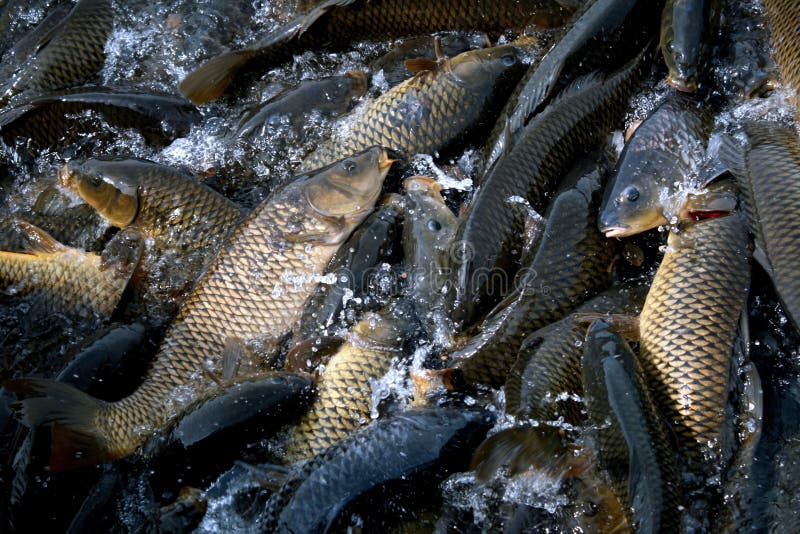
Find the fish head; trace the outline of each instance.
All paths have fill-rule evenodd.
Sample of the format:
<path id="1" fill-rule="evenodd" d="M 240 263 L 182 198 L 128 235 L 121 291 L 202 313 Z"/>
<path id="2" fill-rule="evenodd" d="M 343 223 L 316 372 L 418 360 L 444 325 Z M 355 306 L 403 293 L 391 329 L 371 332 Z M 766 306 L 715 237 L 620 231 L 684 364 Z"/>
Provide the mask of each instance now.
<path id="1" fill-rule="evenodd" d="M 612 178 L 610 186 L 606 191 L 601 208 L 598 223 L 599 228 L 608 238 L 634 235 L 668 223 L 665 213 L 669 209 L 674 186 L 683 177 L 674 178 L 675 171 L 668 158 L 655 151 L 643 151 L 638 153 L 624 154 Z"/>
<path id="2" fill-rule="evenodd" d="M 344 87 L 344 92 L 354 98 L 360 98 L 366 94 L 369 84 L 369 80 L 367 74 L 363 71 L 350 71 L 345 74 L 344 80 L 340 81 L 340 85 Z"/>
<path id="3" fill-rule="evenodd" d="M 671 17 L 665 17 L 661 32 L 661 42 L 662 54 L 669 71 L 667 82 L 673 87 L 683 92 L 695 92 L 704 48 L 703 42 L 705 29 L 703 22 L 706 15 L 703 11 L 705 2 L 682 2 L 674 2 L 672 8 L 674 12 Z"/>
<path id="4" fill-rule="evenodd" d="M 405 180 L 403 185 L 406 192 L 406 209 L 404 217 L 404 233 L 403 244 L 406 256 L 411 265 L 435 264 L 443 269 L 446 258 L 446 250 L 454 233 L 457 220 L 455 215 L 446 204 L 441 194 L 442 185 L 431 178 L 422 176 L 413 176 Z"/>
<path id="5" fill-rule="evenodd" d="M 390 159 L 386 148 L 373 147 L 353 156 L 335 163 L 323 169 L 317 174 L 309 179 L 305 187 L 305 194 L 309 205 L 314 212 L 323 217 L 342 219 L 358 224 L 373 208 L 378 198 L 385 178 L 391 165 L 396 160 Z"/>
<path id="6" fill-rule="evenodd" d="M 465 87 L 477 89 L 495 86 L 507 78 L 511 78 L 517 73 L 521 73 L 524 68 L 520 48 L 513 45 L 505 45 L 484 49 L 468 51 L 448 60 L 447 68 L 458 83 Z"/>
<path id="7" fill-rule="evenodd" d="M 82 163 L 70 162 L 64 165 L 58 172 L 59 183 L 77 193 L 103 217 L 113 225 L 122 228 L 126 227 L 134 221 L 137 215 L 139 208 L 138 179 L 133 176 L 117 172 L 109 172 L 108 162 L 100 160 L 88 160 Z"/>

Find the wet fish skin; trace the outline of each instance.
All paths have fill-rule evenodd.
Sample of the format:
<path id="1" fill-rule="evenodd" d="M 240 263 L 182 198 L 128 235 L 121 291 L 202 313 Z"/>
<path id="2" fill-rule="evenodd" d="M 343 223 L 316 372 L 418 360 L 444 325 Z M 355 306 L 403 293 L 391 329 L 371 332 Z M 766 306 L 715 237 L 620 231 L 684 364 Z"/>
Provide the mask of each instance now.
<path id="1" fill-rule="evenodd" d="M 403 226 L 403 246 L 405 253 L 405 264 L 409 266 L 410 282 L 410 296 L 413 307 L 430 340 L 449 344 L 449 339 L 437 340 L 453 330 L 449 323 L 442 291 L 445 287 L 450 262 L 449 253 L 449 245 L 457 223 L 457 218 L 446 204 L 441 194 L 441 185 L 429 177 L 412 177 L 405 180 L 405 212 Z"/>
<path id="2" fill-rule="evenodd" d="M 707 104 L 682 93 L 673 93 L 642 122 L 624 148 L 613 174 L 601 208 L 599 228 L 608 237 L 624 237 L 669 224 L 680 212 L 685 200 L 686 190 L 696 189 L 700 181 L 697 169 L 701 166 L 711 129 L 713 116 Z"/>
<path id="3" fill-rule="evenodd" d="M 500 136 L 500 129 L 496 128 L 485 151 L 484 168 L 488 173 L 502 155 L 506 153 L 518 142 L 533 114 L 552 95 L 564 73 L 572 76 L 585 74 L 594 69 L 609 69 L 620 49 L 627 59 L 627 51 L 634 47 L 643 46 L 656 29 L 654 24 L 661 5 L 661 0 L 652 1 L 632 0 L 599 0 L 585 3 L 573 17 L 573 22 L 567 25 L 559 38 L 540 60 L 531 65 L 518 89 L 518 98 L 512 109 L 507 107 L 502 118 L 504 134 Z"/>
<path id="4" fill-rule="evenodd" d="M 675 453 L 670 444 L 666 426 L 648 391 L 638 359 L 625 340 L 608 329 L 610 324 L 601 319 L 594 322 L 588 330 L 582 362 L 583 385 L 588 418 L 596 441 L 596 451 L 601 466 L 609 478 L 609 483 L 625 506 L 629 524 L 636 525 L 638 532 L 678 532 L 681 526 L 681 497 Z"/>
<path id="5" fill-rule="evenodd" d="M 381 72 L 383 79 L 390 88 L 408 79 L 410 72 L 405 64 L 405 60 L 421 58 L 436 58 L 434 43 L 435 39 L 428 35 L 400 40 L 389 52 L 370 63 L 369 70 L 374 76 Z M 467 51 L 473 48 L 471 40 L 467 34 L 459 33 L 440 35 L 441 50 L 446 57 L 452 57 Z"/>
<path id="6" fill-rule="evenodd" d="M 797 253 L 798 214 L 800 167 L 800 144 L 795 130 L 789 127 L 771 123 L 744 122 L 742 132 L 747 139 L 744 147 L 732 137 L 724 137 L 719 156 L 733 173 L 742 192 L 742 201 L 749 229 L 755 237 L 756 251 L 755 258 L 765 269 L 770 276 L 787 314 L 796 328 L 800 328 L 800 281 L 794 259 Z"/>
<path id="7" fill-rule="evenodd" d="M 458 384 L 472 385 L 482 383 L 497 387 L 505 383 L 524 339 L 533 332 L 564 317 L 575 307 L 610 286 L 610 269 L 614 255 L 613 243 L 604 238 L 596 228 L 597 210 L 602 194 L 602 178 L 600 172 L 596 170 L 580 179 L 575 187 L 567 190 L 557 197 L 548 216 L 541 244 L 530 266 L 526 267 L 518 283 L 519 290 L 512 293 L 481 324 L 479 333 L 467 342 L 465 347 L 450 354 L 450 366 Z"/>
<path id="8" fill-rule="evenodd" d="M 498 295 L 490 295 L 487 283 L 475 274 L 501 272 L 509 276 L 518 269 L 513 253 L 517 237 L 524 232 L 526 213 L 522 208 L 509 204 L 509 199 L 516 196 L 525 199 L 535 211 L 541 210 L 559 180 L 576 160 L 605 141 L 606 135 L 622 118 L 629 97 L 643 72 L 648 54 L 642 53 L 621 70 L 606 79 L 597 74 L 592 74 L 577 81 L 526 126 L 522 137 L 508 154 L 494 166 L 475 195 L 460 223 L 455 240 L 469 249 L 464 261 L 454 267 L 453 285 L 456 289 L 453 307 L 453 318 L 457 323 L 468 324 L 474 320 L 479 309 L 485 309 L 498 299 Z"/>
<path id="9" fill-rule="evenodd" d="M 402 300 L 394 305 L 379 312 L 367 312 L 348 334 L 344 343 L 328 362 L 317 384 L 317 395 L 311 408 L 301 419 L 293 431 L 287 450 L 287 458 L 292 462 L 316 456 L 369 422 L 372 402 L 372 382 L 384 376 L 389 370 L 392 359 L 401 356 L 403 346 L 409 333 L 412 311 Z"/>
<path id="10" fill-rule="evenodd" d="M 724 445 L 721 440 L 729 389 L 732 352 L 739 319 L 749 290 L 750 274 L 750 246 L 742 215 L 736 212 L 730 215 L 683 225 L 680 230 L 670 232 L 666 252 L 655 276 L 640 316 L 640 360 L 655 402 L 672 426 L 681 448 L 691 463 L 699 462 L 700 454 L 717 459 Z"/>
<path id="11" fill-rule="evenodd" d="M 16 391 L 39 397 L 25 399 L 17 407 L 20 418 L 29 426 L 56 421 L 50 467 L 54 469 L 69 469 L 129 455 L 188 404 L 208 390 L 208 376 L 222 371 L 228 358 L 237 352 L 247 354 L 252 347 L 254 363 L 264 365 L 280 341 L 298 320 L 304 304 L 316 284 L 313 280 L 305 281 L 303 277 L 321 273 L 335 251 L 351 232 L 372 210 L 391 162 L 384 149 L 374 148 L 318 172 L 295 180 L 264 201 L 234 233 L 183 304 L 175 321 L 168 330 L 155 361 L 143 383 L 133 394 L 115 403 L 102 402 L 67 387 L 56 387 L 50 382 L 32 379 L 20 380 L 7 384 Z M 296 287 L 286 276 L 299 277 Z"/>
<path id="12" fill-rule="evenodd" d="M 355 40 L 384 39 L 415 35 L 423 35 L 442 30 L 473 30 L 477 28 L 487 32 L 502 32 L 514 27 L 520 29 L 529 25 L 548 26 L 559 25 L 569 11 L 552 0 L 493 1 L 489 0 L 450 0 L 438 2 L 427 0 L 410 0 L 399 4 L 390 0 L 367 1 L 361 0 L 331 0 L 324 2 L 247 48 L 230 52 L 209 60 L 189 74 L 179 85 L 181 93 L 198 105 L 216 99 L 226 92 L 229 86 L 247 72 L 261 68 L 269 68 L 289 60 L 296 54 L 308 49 L 341 49 Z"/>
<path id="13" fill-rule="evenodd" d="M 304 81 L 297 87 L 282 93 L 250 111 L 241 119 L 236 133 L 236 137 L 254 140 L 265 135 L 269 125 L 278 126 L 283 118 L 287 118 L 295 134 L 301 136 L 309 113 L 315 112 L 326 118 L 331 118 L 341 115 L 350 109 L 354 101 L 364 95 L 368 87 L 367 75 L 363 72 L 351 72 L 341 76 L 335 76 L 317 80 Z"/>
<path id="14" fill-rule="evenodd" d="M 771 29 L 774 52 L 774 58 L 780 69 L 781 77 L 788 90 L 790 103 L 794 106 L 796 121 L 800 124 L 800 5 L 790 0 L 765 0 L 763 4 L 766 9 L 768 21 Z"/>
<path id="15" fill-rule="evenodd" d="M 78 122 L 71 117 L 84 115 L 87 110 L 97 112 L 104 120 L 117 127 L 134 129 L 140 132 L 148 143 L 155 146 L 164 146 L 176 138 L 187 134 L 193 124 L 199 121 L 200 115 L 196 108 L 180 97 L 142 93 L 124 92 L 105 87 L 84 86 L 80 88 L 35 95 L 0 113 L 0 133 L 9 145 L 16 140 L 28 139 L 26 146 L 36 150 L 61 147 L 81 141 L 81 133 L 95 126 L 91 119 L 82 117 Z"/>
<path id="16" fill-rule="evenodd" d="M 136 243 L 131 240 L 124 240 L 106 250 L 103 256 L 64 246 L 56 241 L 44 231 L 22 221 L 17 221 L 17 228 L 21 230 L 24 240 L 25 252 L 10 252 L 0 251 L 0 291 L 14 296 L 40 295 L 46 303 L 46 309 L 53 313 L 67 313 L 82 317 L 94 317 L 108 318 L 116 307 L 142 253 L 141 242 Z"/>
<path id="17" fill-rule="evenodd" d="M 231 201 L 184 173 L 170 167 L 141 159 L 90 159 L 68 162 L 58 172 L 60 184 L 79 195 L 112 225 L 122 228 L 131 228 L 168 246 L 199 249 L 220 244 L 244 217 L 245 212 Z"/>
<path id="18" fill-rule="evenodd" d="M 14 95 L 25 90 L 39 91 L 50 91 L 76 85 L 87 80 L 101 69 L 105 62 L 105 45 L 113 26 L 113 12 L 110 0 L 79 0 L 71 12 L 51 35 L 44 45 L 27 63 L 11 82 L 0 96 L 0 106 L 4 105 Z"/>
<path id="19" fill-rule="evenodd" d="M 581 405 L 573 399 L 583 395 L 581 376 L 581 360 L 586 332 L 586 326 L 577 320 L 581 313 L 639 315 L 648 287 L 637 285 L 614 286 L 576 308 L 574 313 L 533 333 L 524 341 L 505 385 L 506 403 L 506 412 L 520 418 L 544 421 L 554 421 L 562 417 L 571 424 L 580 425 L 583 419 Z M 563 401 L 557 400 L 565 392 L 569 398 Z"/>
<path id="20" fill-rule="evenodd" d="M 342 313 L 346 307 L 343 300 L 350 290 L 353 298 L 365 298 L 371 275 L 382 262 L 392 262 L 397 253 L 397 242 L 401 231 L 402 207 L 398 202 L 391 200 L 382 205 L 359 226 L 331 259 L 326 272 L 336 274 L 336 281 L 332 284 L 320 284 L 307 304 L 301 321 L 299 341 L 317 336 L 331 334 L 328 330 L 338 324 Z"/>
<path id="21" fill-rule="evenodd" d="M 356 499 L 368 491 L 392 481 L 406 480 L 413 485 L 414 493 L 418 495 L 437 485 L 449 473 L 465 469 L 473 450 L 485 435 L 491 424 L 492 417 L 486 413 L 447 408 L 425 411 L 409 411 L 375 423 L 333 446 L 292 473 L 282 488 L 271 497 L 261 521 L 265 531 L 278 532 L 323 532 L 331 529 L 342 512 L 346 512 Z M 393 497 L 399 489 L 393 485 Z"/>
<path id="22" fill-rule="evenodd" d="M 721 8 L 719 0 L 667 0 L 663 12 L 661 26 L 661 48 L 663 57 L 669 70 L 667 81 L 671 86 L 681 91 L 691 93 L 696 91 L 710 52 L 710 42 L 718 30 Z"/>
<path id="23" fill-rule="evenodd" d="M 300 168 L 307 171 L 324 165 L 370 146 L 384 146 L 398 152 L 402 157 L 409 158 L 417 154 L 432 154 L 449 148 L 461 139 L 466 139 L 491 113 L 494 102 L 502 102 L 523 70 L 519 48 L 511 44 L 487 49 L 469 51 L 440 63 L 431 62 L 432 69 L 419 72 L 414 76 L 353 112 L 352 123 L 344 140 L 334 137 L 306 158 Z"/>

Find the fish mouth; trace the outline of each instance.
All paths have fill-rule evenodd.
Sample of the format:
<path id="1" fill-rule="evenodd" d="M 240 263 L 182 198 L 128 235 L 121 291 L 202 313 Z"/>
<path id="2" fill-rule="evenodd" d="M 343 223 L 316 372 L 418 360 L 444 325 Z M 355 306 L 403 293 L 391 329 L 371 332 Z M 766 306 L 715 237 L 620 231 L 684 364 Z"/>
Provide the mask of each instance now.
<path id="1" fill-rule="evenodd" d="M 687 80 L 677 76 L 669 76 L 667 79 L 667 83 L 672 87 L 682 92 L 689 93 L 693 93 L 697 91 L 697 86 L 696 82 Z"/>
<path id="2" fill-rule="evenodd" d="M 622 226 L 616 226 L 612 227 L 607 227 L 601 230 L 605 235 L 606 238 L 610 238 L 623 237 L 630 235 L 630 228 Z"/>

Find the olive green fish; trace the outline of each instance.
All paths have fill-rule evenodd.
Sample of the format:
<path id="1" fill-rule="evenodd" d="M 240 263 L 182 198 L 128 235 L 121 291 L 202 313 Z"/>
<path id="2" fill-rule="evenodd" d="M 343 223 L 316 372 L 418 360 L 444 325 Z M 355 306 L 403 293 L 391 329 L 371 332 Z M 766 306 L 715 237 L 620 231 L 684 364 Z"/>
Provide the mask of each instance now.
<path id="1" fill-rule="evenodd" d="M 611 288 L 577 307 L 574 313 L 531 334 L 523 344 L 505 385 L 506 403 L 506 412 L 517 417 L 542 421 L 554 421 L 562 417 L 570 424 L 579 425 L 583 419 L 581 402 L 577 399 L 583 395 L 580 365 L 586 331 L 585 324 L 579 322 L 581 314 L 609 314 L 638 315 L 647 293 L 647 286 L 626 285 Z"/>
<path id="2" fill-rule="evenodd" d="M 448 148 L 456 142 L 464 139 L 489 117 L 497 103 L 504 101 L 523 70 L 520 49 L 512 44 L 467 52 L 439 63 L 426 60 L 428 70 L 424 70 L 355 111 L 343 120 L 348 122 L 342 138 L 335 136 L 306 158 L 301 167 L 305 171 L 316 168 L 374 145 L 389 147 L 407 158 L 420 154 L 433 154 Z"/>
<path id="3" fill-rule="evenodd" d="M 480 309 L 486 309 L 504 295 L 493 294 L 487 273 L 499 272 L 510 278 L 519 266 L 513 252 L 518 246 L 518 236 L 523 235 L 527 212 L 519 203 L 510 203 L 515 199 L 524 199 L 535 210 L 541 210 L 546 204 L 558 180 L 569 170 L 576 160 L 602 144 L 613 127 L 622 120 L 628 100 L 642 73 L 646 54 L 641 53 L 622 70 L 607 78 L 596 73 L 580 79 L 562 91 L 552 103 L 526 126 L 522 137 L 507 155 L 497 162 L 476 192 L 466 213 L 461 219 L 455 239 L 464 248 L 463 261 L 454 267 L 453 284 L 455 288 L 454 319 L 466 325 L 476 318 Z"/>
<path id="4" fill-rule="evenodd" d="M 237 225 L 244 217 L 243 210 L 223 196 L 178 170 L 149 161 L 136 159 L 112 160 L 90 159 L 66 163 L 59 171 L 58 175 L 61 185 L 74 191 L 111 224 L 120 228 L 131 228 L 148 237 L 152 237 L 163 246 L 197 249 L 218 245 Z"/>
<path id="5" fill-rule="evenodd" d="M 600 318 L 591 325 L 587 334 L 582 361 L 583 388 L 590 431 L 594 438 L 599 463 L 620 500 L 624 504 L 629 523 L 638 533 L 677 532 L 681 530 L 682 502 L 675 453 L 670 444 L 667 428 L 651 397 L 638 359 L 624 339 L 609 330 L 609 324 Z"/>
<path id="6" fill-rule="evenodd" d="M 209 378 L 236 367 L 230 360 L 251 360 L 258 373 L 301 315 L 305 302 L 316 286 L 316 276 L 322 273 L 334 252 L 353 230 L 372 210 L 391 162 L 384 149 L 374 148 L 312 175 L 300 178 L 286 185 L 261 204 L 235 232 L 192 291 L 167 333 L 148 375 L 135 393 L 117 402 L 103 402 L 74 390 L 39 380 L 20 380 L 6 385 L 16 391 L 40 396 L 24 400 L 16 407 L 25 424 L 54 423 L 50 468 L 65 469 L 128 456 L 188 405 L 210 389 Z"/>
<path id="7" fill-rule="evenodd" d="M 771 29 L 774 52 L 774 58 L 780 69 L 781 78 L 789 94 L 789 101 L 794 106 L 796 114 L 796 121 L 800 124 L 800 3 L 793 0 L 763 0 L 767 13 L 767 18 Z"/>
<path id="8" fill-rule="evenodd" d="M 745 123 L 742 129 L 747 139 L 746 145 L 742 146 L 733 138 L 725 136 L 720 152 L 720 157 L 732 171 L 743 193 L 742 197 L 750 229 L 755 238 L 756 249 L 754 257 L 765 269 L 772 279 L 787 314 L 796 327 L 800 326 L 800 276 L 797 272 L 796 263 L 798 248 L 800 205 L 800 145 L 797 134 L 793 128 L 771 123 Z"/>
<path id="9" fill-rule="evenodd" d="M 403 227 L 403 246 L 405 254 L 405 261 L 409 271 L 410 298 L 417 316 L 428 334 L 430 340 L 448 344 L 450 339 L 438 339 L 443 336 L 448 337 L 452 329 L 447 318 L 442 290 L 447 282 L 447 271 L 449 263 L 449 246 L 456 224 L 456 218 L 441 196 L 441 185 L 432 178 L 417 176 L 406 179 L 404 186 L 406 191 Z"/>
<path id="10" fill-rule="evenodd" d="M 465 347 L 450 354 L 450 378 L 444 378 L 455 385 L 483 383 L 497 387 L 504 384 L 516 359 L 523 340 L 534 331 L 562 318 L 578 305 L 605 289 L 610 283 L 610 269 L 614 255 L 613 244 L 602 236 L 596 228 L 597 211 L 602 193 L 600 172 L 594 171 L 579 180 L 576 186 L 565 191 L 556 198 L 546 224 L 541 244 L 530 266 L 524 269 L 516 290 L 485 319 L 478 334 L 468 341 Z"/>
<path id="11" fill-rule="evenodd" d="M 626 145 L 613 174 L 602 205 L 599 223 L 600 230 L 608 237 L 621 237 L 636 234 L 674 221 L 684 206 L 687 194 L 698 187 L 701 179 L 698 175 L 710 133 L 713 118 L 706 103 L 682 93 L 676 93 L 671 95 L 661 104 L 640 124 Z"/>
<path id="12" fill-rule="evenodd" d="M 727 216 L 686 224 L 670 232 L 666 252 L 656 274 L 639 318 L 640 336 L 640 360 L 657 406 L 672 425 L 680 446 L 692 462 L 703 456 L 719 458 L 720 450 L 724 448 L 721 437 L 726 418 L 725 412 L 729 392 L 731 361 L 738 323 L 746 300 L 750 281 L 750 247 L 744 222 L 740 214 L 736 212 Z"/>
<path id="13" fill-rule="evenodd" d="M 141 242 L 133 243 L 131 239 L 121 240 L 114 246 L 109 246 L 102 256 L 63 246 L 42 230 L 18 219 L 13 224 L 21 239 L 19 245 L 24 248 L 24 252 L 12 252 L 0 251 L 0 292 L 6 295 L 23 297 L 34 295 L 43 299 L 49 313 L 64 313 L 81 317 L 91 317 L 96 316 L 107 319 L 115 309 L 142 253 Z M 0 228 L 5 233 L 7 221 Z"/>
<path id="14" fill-rule="evenodd" d="M 113 13 L 110 0 L 79 0 L 71 12 L 59 25 L 44 36 L 39 44 L 37 52 L 29 59 L 0 95 L 0 106 L 5 105 L 12 96 L 26 90 L 40 92 L 64 88 L 76 85 L 87 80 L 102 68 L 105 62 L 105 45 L 113 26 Z"/>
<path id="15" fill-rule="evenodd" d="M 428 0 L 409 0 L 399 3 L 392 0 L 327 0 L 249 47 L 225 53 L 208 61 L 189 74 L 179 85 L 180 92 L 197 105 L 213 100 L 225 93 L 231 83 L 247 71 L 271 68 L 306 50 L 341 49 L 355 41 L 364 40 L 389 39 L 411 35 L 423 35 L 442 30 L 480 30 L 490 32 L 502 32 L 511 29 L 522 29 L 531 24 L 544 27 L 560 24 L 570 11 L 552 0 L 446 0 L 435 2 Z"/>
<path id="16" fill-rule="evenodd" d="M 316 456 L 338 441 L 347 437 L 359 428 L 369 423 L 373 399 L 372 384 L 388 372 L 393 358 L 401 356 L 412 311 L 396 304 L 380 312 L 367 312 L 348 334 L 343 344 L 327 363 L 317 384 L 317 396 L 309 412 L 304 415 L 292 433 L 286 455 L 291 462 Z"/>
<path id="17" fill-rule="evenodd" d="M 721 8 L 719 0 L 667 0 L 662 15 L 660 44 L 663 56 L 669 70 L 667 81 L 672 87 L 684 92 L 695 92 L 709 57 L 712 43 L 719 28 Z"/>

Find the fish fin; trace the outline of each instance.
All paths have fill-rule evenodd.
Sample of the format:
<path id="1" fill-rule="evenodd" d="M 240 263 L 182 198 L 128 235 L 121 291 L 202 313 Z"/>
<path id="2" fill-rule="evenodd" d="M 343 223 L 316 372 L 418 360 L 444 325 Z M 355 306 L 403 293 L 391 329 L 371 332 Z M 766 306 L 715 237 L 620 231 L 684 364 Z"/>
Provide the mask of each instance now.
<path id="1" fill-rule="evenodd" d="M 285 370 L 296 372 L 302 371 L 311 373 L 321 365 L 325 364 L 339 349 L 345 342 L 344 338 L 337 336 L 314 336 L 299 343 L 289 350 L 284 367 Z"/>
<path id="2" fill-rule="evenodd" d="M 137 231 L 130 228 L 126 228 L 115 235 L 106 245 L 101 254 L 100 270 L 107 270 L 112 269 L 124 277 L 130 277 L 142 258 L 144 247 L 144 237 Z"/>
<path id="3" fill-rule="evenodd" d="M 234 462 L 245 468 L 253 477 L 259 485 L 272 491 L 277 491 L 285 483 L 288 478 L 290 471 L 287 467 L 275 464 L 264 464 L 254 465 L 240 461 Z"/>
<path id="4" fill-rule="evenodd" d="M 86 394 L 66 384 L 40 379 L 18 379 L 5 382 L 3 386 L 10 391 L 20 394 L 36 396 L 26 398 L 11 405 L 17 417 L 27 426 L 33 428 L 43 424 L 52 424 L 51 437 L 51 455 L 49 465 L 50 470 L 64 470 L 93 465 L 118 458 L 122 454 L 114 453 L 106 446 L 106 441 L 95 426 L 97 413 L 105 403 Z"/>
<path id="5" fill-rule="evenodd" d="M 234 79 L 239 70 L 249 61 L 254 52 L 246 49 L 226 53 L 216 57 L 204 63 L 184 78 L 179 85 L 179 91 L 188 99 L 196 105 L 200 105 L 218 98 L 223 95 Z"/>
<path id="6" fill-rule="evenodd" d="M 57 212 L 66 205 L 65 198 L 55 186 L 49 186 L 42 191 L 31 209 L 36 213 L 42 215 L 49 215 Z"/>
<path id="7" fill-rule="evenodd" d="M 764 249 L 762 245 L 756 240 L 753 252 L 753 257 L 756 261 L 764 270 L 773 281 L 775 278 L 774 270 Z"/>
<path id="8" fill-rule="evenodd" d="M 517 427 L 504 430 L 485 440 L 478 448 L 472 459 L 471 467 L 476 473 L 477 479 L 486 482 L 503 466 L 509 466 L 509 474 L 513 476 L 531 468 L 543 473 L 552 478 L 559 478 L 563 476 L 573 476 L 578 470 L 572 463 L 573 455 L 571 450 L 564 445 L 562 432 L 559 428 L 547 425 L 541 425 L 534 427 Z"/>
<path id="9" fill-rule="evenodd" d="M 596 320 L 601 320 L 608 323 L 610 331 L 620 335 L 626 340 L 636 342 L 640 339 L 639 317 L 620 314 L 592 313 L 593 312 L 576 312 L 570 316 L 575 323 L 588 326 Z"/>
<path id="10" fill-rule="evenodd" d="M 411 72 L 415 74 L 430 71 L 435 69 L 437 65 L 437 61 L 432 59 L 426 58 L 417 58 L 413 59 L 408 59 L 404 61 L 406 68 Z"/>
<path id="11" fill-rule="evenodd" d="M 35 255 L 44 254 L 52 254 L 67 250 L 68 247 L 59 242 L 48 233 L 42 229 L 28 222 L 17 219 L 16 225 L 25 241 L 25 252 Z"/>
<path id="12" fill-rule="evenodd" d="M 225 339 L 222 355 L 222 380 L 227 381 L 232 380 L 236 375 L 241 364 L 244 353 L 246 349 L 243 341 L 240 337 L 230 336 Z"/>
<path id="13" fill-rule="evenodd" d="M 735 139 L 729 135 L 721 135 L 718 156 L 721 161 L 736 178 L 740 185 L 748 175 L 746 158 L 745 153 L 745 148 Z"/>

